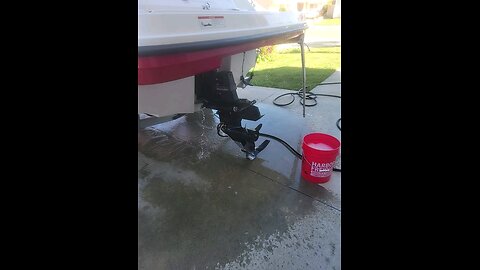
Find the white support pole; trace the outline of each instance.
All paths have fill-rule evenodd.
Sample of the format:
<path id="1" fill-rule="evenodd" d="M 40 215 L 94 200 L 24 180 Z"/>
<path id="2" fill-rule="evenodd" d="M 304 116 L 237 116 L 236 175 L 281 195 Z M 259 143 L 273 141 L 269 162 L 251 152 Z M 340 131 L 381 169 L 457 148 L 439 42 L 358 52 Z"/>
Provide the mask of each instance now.
<path id="1" fill-rule="evenodd" d="M 302 68 L 302 72 L 303 78 L 302 77 L 303 96 L 303 116 L 305 119 L 305 111 L 306 93 L 306 76 L 305 59 L 304 40 L 304 35 L 302 35 L 302 36 L 299 43 L 301 48 L 301 52 Z"/>

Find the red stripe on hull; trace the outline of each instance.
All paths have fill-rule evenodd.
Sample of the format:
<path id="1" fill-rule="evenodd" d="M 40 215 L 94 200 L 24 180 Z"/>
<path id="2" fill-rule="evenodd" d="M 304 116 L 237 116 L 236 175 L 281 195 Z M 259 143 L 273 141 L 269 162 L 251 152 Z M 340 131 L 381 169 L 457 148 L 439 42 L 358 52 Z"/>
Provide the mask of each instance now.
<path id="1" fill-rule="evenodd" d="M 220 67 L 222 58 L 226 56 L 232 55 L 251 50 L 257 48 L 270 45 L 277 44 L 296 39 L 302 32 L 292 33 L 278 37 L 220 48 L 191 52 L 163 55 L 143 57 L 138 57 L 138 85 L 144 85 L 162 83 L 187 77 L 212 70 Z"/>

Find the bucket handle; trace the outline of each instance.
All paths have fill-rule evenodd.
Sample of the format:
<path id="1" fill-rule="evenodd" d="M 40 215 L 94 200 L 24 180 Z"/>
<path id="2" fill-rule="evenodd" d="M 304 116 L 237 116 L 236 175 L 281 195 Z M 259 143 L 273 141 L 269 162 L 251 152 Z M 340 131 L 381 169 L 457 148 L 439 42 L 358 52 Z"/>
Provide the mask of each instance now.
<path id="1" fill-rule="evenodd" d="M 306 161 L 310 166 L 311 168 L 312 164 L 305 158 L 305 155 L 302 155 L 302 159 Z"/>

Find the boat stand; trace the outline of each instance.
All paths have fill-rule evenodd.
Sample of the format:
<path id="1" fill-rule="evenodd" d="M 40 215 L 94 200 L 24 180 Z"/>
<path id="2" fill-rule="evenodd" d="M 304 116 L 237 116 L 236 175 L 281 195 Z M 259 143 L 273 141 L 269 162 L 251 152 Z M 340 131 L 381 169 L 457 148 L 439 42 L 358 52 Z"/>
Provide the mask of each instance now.
<path id="1" fill-rule="evenodd" d="M 305 110 L 306 92 L 306 74 L 305 59 L 305 55 L 304 44 L 305 46 L 304 39 L 304 34 L 302 34 L 302 36 L 300 38 L 299 43 L 301 51 L 302 70 L 302 79 L 303 103 L 303 116 L 305 119 Z"/>

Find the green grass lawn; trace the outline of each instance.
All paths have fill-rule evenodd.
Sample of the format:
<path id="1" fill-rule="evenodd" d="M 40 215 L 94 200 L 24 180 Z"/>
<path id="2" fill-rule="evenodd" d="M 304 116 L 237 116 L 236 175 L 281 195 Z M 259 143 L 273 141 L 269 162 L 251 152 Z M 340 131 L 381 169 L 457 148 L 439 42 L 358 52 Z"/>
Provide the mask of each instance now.
<path id="1" fill-rule="evenodd" d="M 295 90 L 299 90 L 302 86 L 302 79 L 301 58 L 300 49 L 291 49 L 279 52 L 275 50 L 271 55 L 271 61 L 265 61 L 257 63 L 254 72 L 254 76 L 251 82 L 253 85 L 258 86 Z M 327 48 L 311 48 L 311 52 L 305 47 L 306 79 L 308 90 L 310 90 L 330 76 L 336 69 L 340 67 L 340 47 L 331 47 Z"/>
<path id="2" fill-rule="evenodd" d="M 340 25 L 341 23 L 341 18 L 335 18 L 331 19 L 325 19 L 317 21 L 312 24 L 316 25 Z"/>

